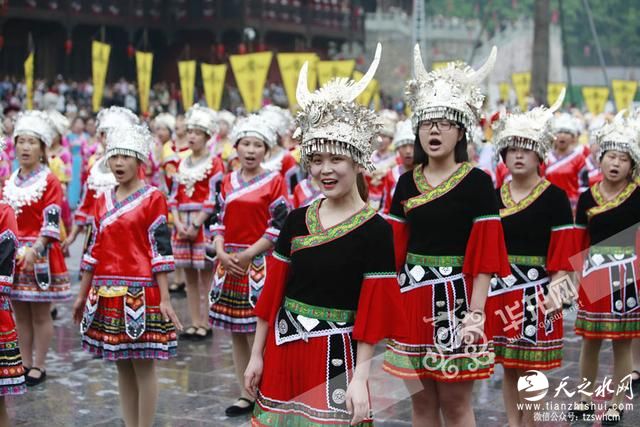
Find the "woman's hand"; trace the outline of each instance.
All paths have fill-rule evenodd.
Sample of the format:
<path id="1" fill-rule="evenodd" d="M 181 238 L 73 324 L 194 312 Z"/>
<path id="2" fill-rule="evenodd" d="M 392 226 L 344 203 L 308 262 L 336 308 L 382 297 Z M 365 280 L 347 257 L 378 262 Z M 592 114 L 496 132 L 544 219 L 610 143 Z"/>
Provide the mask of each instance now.
<path id="1" fill-rule="evenodd" d="M 250 396 L 255 400 L 257 395 L 257 390 L 260 383 L 263 371 L 263 359 L 262 355 L 256 355 L 252 354 L 246 369 L 244 373 L 244 385 L 245 389 Z"/>
<path id="2" fill-rule="evenodd" d="M 193 225 L 190 225 L 186 228 L 185 232 L 185 236 L 187 240 L 194 241 L 197 237 L 199 232 L 199 228 L 194 227 Z"/>
<path id="3" fill-rule="evenodd" d="M 466 314 L 461 323 L 461 335 L 462 345 L 476 343 L 482 340 L 485 336 L 484 329 L 485 319 L 486 317 L 483 311 L 479 310 L 474 310 L 466 313 Z"/>
<path id="4" fill-rule="evenodd" d="M 171 304 L 170 300 L 161 300 L 159 307 L 162 315 L 165 322 L 171 321 L 174 325 L 178 331 L 182 331 L 183 327 L 180 321 Z"/>
<path id="5" fill-rule="evenodd" d="M 83 316 L 85 303 L 85 299 L 80 296 L 78 296 L 74 302 L 73 306 L 72 311 L 73 320 L 75 324 L 80 324 L 82 320 Z"/>
<path id="6" fill-rule="evenodd" d="M 226 271 L 234 276 L 240 277 L 244 275 L 245 273 L 237 264 L 234 260 L 233 255 L 229 254 L 225 252 L 220 252 L 222 253 L 217 254 L 217 258 L 222 265 L 225 270 Z"/>
<path id="7" fill-rule="evenodd" d="M 351 426 L 356 425 L 369 416 L 369 399 L 366 380 L 354 378 L 349 385 L 346 394 L 346 403 L 347 409 L 352 415 Z"/>
<path id="8" fill-rule="evenodd" d="M 35 251 L 30 247 L 24 247 L 24 254 L 19 260 L 18 264 L 21 269 L 27 272 L 33 271 L 35 262 L 37 257 Z"/>
<path id="9" fill-rule="evenodd" d="M 174 226 L 176 230 L 177 236 L 180 239 L 186 239 L 187 234 L 187 230 L 184 224 L 182 223 L 174 216 Z"/>
<path id="10" fill-rule="evenodd" d="M 245 274 L 248 270 L 251 262 L 253 258 L 247 251 L 243 251 L 233 255 L 232 258 L 237 267 Z"/>

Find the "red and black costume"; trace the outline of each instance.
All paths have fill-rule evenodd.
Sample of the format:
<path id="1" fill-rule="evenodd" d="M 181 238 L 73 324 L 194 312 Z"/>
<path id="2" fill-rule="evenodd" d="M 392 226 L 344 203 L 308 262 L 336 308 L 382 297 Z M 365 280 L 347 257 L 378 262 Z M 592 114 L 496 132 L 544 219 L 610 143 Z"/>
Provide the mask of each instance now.
<path id="1" fill-rule="evenodd" d="M 374 344 L 385 338 L 398 337 L 405 328 L 395 270 L 392 232 L 388 224 L 368 205 L 345 221 L 325 229 L 319 219 L 320 199 L 306 207 L 294 210 L 286 220 L 272 256 L 268 258 L 269 277 L 254 313 L 270 324 L 264 354 L 264 367 L 252 423 L 256 426 L 314 425 L 348 426 L 351 417 L 346 407 L 345 396 L 357 359 L 356 349 L 358 341 Z M 370 426 L 373 422 L 368 418 L 359 426 Z"/>

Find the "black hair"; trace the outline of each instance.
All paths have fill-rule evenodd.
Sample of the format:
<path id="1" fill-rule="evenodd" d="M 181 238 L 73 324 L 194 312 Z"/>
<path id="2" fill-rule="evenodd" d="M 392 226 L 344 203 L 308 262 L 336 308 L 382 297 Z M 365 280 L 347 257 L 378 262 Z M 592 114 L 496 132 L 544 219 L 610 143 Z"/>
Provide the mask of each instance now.
<path id="1" fill-rule="evenodd" d="M 454 159 L 456 163 L 460 163 L 469 161 L 467 149 L 467 136 L 465 128 L 458 122 L 458 129 L 462 132 L 463 136 L 456 144 L 454 148 Z M 428 165 L 428 156 L 422 146 L 420 141 L 419 132 L 416 135 L 414 145 L 414 165 L 420 165 L 424 166 Z"/>

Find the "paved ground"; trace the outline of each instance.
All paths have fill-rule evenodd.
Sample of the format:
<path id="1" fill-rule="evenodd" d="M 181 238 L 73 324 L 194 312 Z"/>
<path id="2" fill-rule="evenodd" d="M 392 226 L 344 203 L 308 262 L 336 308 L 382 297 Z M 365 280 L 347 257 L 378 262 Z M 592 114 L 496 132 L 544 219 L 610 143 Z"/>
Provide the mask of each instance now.
<path id="1" fill-rule="evenodd" d="M 15 426 L 123 426 L 119 413 L 115 365 L 94 359 L 80 349 L 78 328 L 70 321 L 70 303 L 59 306 L 59 320 L 55 321 L 56 331 L 53 345 L 49 355 L 48 380 L 40 386 L 29 389 L 28 394 L 8 400 L 10 414 Z M 232 419 L 224 417 L 224 409 L 237 397 L 239 389 L 234 379 L 229 335 L 218 331 L 212 340 L 199 343 L 180 342 L 178 359 L 160 363 L 158 369 L 161 387 L 156 426 L 248 426 L 248 418 Z M 402 383 L 381 372 L 379 356 L 373 370 L 371 385 L 377 424 L 384 427 L 410 426 L 410 402 Z M 474 404 L 478 426 L 502 426 L 506 424 L 501 395 L 501 369 L 497 368 L 496 374 L 489 380 L 475 383 Z M 552 398 L 553 391 L 563 377 L 570 376 L 568 389 L 575 389 L 578 383 L 577 364 L 580 340 L 572 333 L 573 317 L 571 313 L 565 321 L 565 358 L 563 366 L 549 375 L 550 389 L 545 400 L 555 403 L 569 403 L 572 399 Z M 601 354 L 600 382 L 603 375 L 611 375 L 612 354 L 610 344 L 606 344 Z M 640 426 L 640 400 L 635 396 L 632 401 L 639 409 L 625 413 L 624 426 Z M 548 421 L 538 423 L 542 426 L 566 426 L 571 424 L 553 419 L 562 411 L 548 412 Z M 179 314 L 186 320 L 186 299 L 177 297 L 174 302 Z M 597 423 L 573 423 L 580 427 L 601 424 Z M 77 269 L 77 262 L 69 262 L 70 269 Z"/>

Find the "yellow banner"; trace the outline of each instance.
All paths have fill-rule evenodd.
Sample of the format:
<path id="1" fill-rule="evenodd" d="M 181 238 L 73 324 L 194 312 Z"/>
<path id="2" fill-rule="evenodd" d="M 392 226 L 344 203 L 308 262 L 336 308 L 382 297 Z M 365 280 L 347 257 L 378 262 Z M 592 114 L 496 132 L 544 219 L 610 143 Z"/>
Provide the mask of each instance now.
<path id="1" fill-rule="evenodd" d="M 604 112 L 604 108 L 608 100 L 609 94 L 609 88 L 607 87 L 584 86 L 582 89 L 582 93 L 584 101 L 589 112 L 593 114 L 593 115 L 597 115 Z"/>
<path id="2" fill-rule="evenodd" d="M 262 52 L 242 55 L 230 55 L 230 62 L 240 94 L 243 100 L 245 107 L 248 112 L 255 112 L 261 108 L 262 100 L 262 94 L 272 59 L 272 52 Z"/>
<path id="3" fill-rule="evenodd" d="M 633 101 L 635 97 L 638 85 L 637 81 L 623 80 L 612 80 L 612 86 L 614 99 L 616 106 L 617 111 L 630 108 Z"/>
<path id="4" fill-rule="evenodd" d="M 432 63 L 432 70 L 437 70 L 443 68 L 444 68 L 452 61 L 435 61 L 433 62 Z"/>
<path id="5" fill-rule="evenodd" d="M 378 90 L 379 86 L 378 81 L 373 78 L 361 95 L 356 98 L 357 102 L 364 106 L 369 107 L 371 102 L 374 95 Z M 357 70 L 353 72 L 353 79 L 358 82 L 365 74 Z"/>
<path id="6" fill-rule="evenodd" d="M 527 99 L 530 93 L 531 77 L 531 72 L 524 72 L 522 73 L 516 73 L 512 74 L 512 81 L 516 94 L 518 103 L 521 111 L 526 112 L 528 107 L 527 103 Z"/>
<path id="7" fill-rule="evenodd" d="M 319 61 L 317 67 L 320 87 L 335 77 L 344 77 L 349 78 L 351 77 L 355 67 L 355 60 L 337 60 L 335 61 Z"/>
<path id="8" fill-rule="evenodd" d="M 224 83 L 227 76 L 227 64 L 214 65 L 208 64 L 200 64 L 200 70 L 202 73 L 202 83 L 204 87 L 204 97 L 209 107 L 214 110 L 219 110 L 222 103 L 222 95 L 224 91 Z"/>
<path id="9" fill-rule="evenodd" d="M 138 88 L 140 103 L 139 111 L 144 114 L 148 113 L 149 105 L 149 99 L 153 62 L 153 53 L 149 52 L 136 51 L 135 55 L 137 72 Z"/>
<path id="10" fill-rule="evenodd" d="M 226 64 L 214 65 L 202 63 L 201 66 L 201 70 L 205 95 L 205 99 L 208 107 L 214 110 L 220 110 L 223 92 L 226 78 L 227 66 Z"/>
<path id="11" fill-rule="evenodd" d="M 297 108 L 296 95 L 296 91 L 299 73 L 306 60 L 308 63 L 308 87 L 310 91 L 316 90 L 317 76 L 316 64 L 319 58 L 313 53 L 278 53 L 277 59 L 284 87 L 289 103 L 289 107 L 293 112 Z"/>
<path id="12" fill-rule="evenodd" d="M 33 110 L 33 91 L 34 69 L 34 54 L 32 51 L 28 56 L 24 63 L 25 80 L 26 90 L 26 110 Z"/>
<path id="13" fill-rule="evenodd" d="M 499 83 L 499 99 L 505 102 L 508 102 L 510 98 L 510 93 L 511 87 L 509 83 L 507 82 L 503 82 Z"/>
<path id="14" fill-rule="evenodd" d="M 547 92 L 547 105 L 550 106 L 554 104 L 558 98 L 562 90 L 567 88 L 565 83 L 548 83 Z"/>
<path id="15" fill-rule="evenodd" d="M 93 87 L 92 104 L 93 112 L 97 112 L 101 106 L 108 66 L 111 46 L 107 44 L 96 41 L 93 41 L 92 46 L 92 67 Z"/>
<path id="16" fill-rule="evenodd" d="M 191 60 L 189 61 L 179 61 L 178 64 L 180 84 L 180 87 L 182 98 L 183 107 L 186 112 L 194 103 L 194 95 L 196 76 L 196 60 Z"/>

